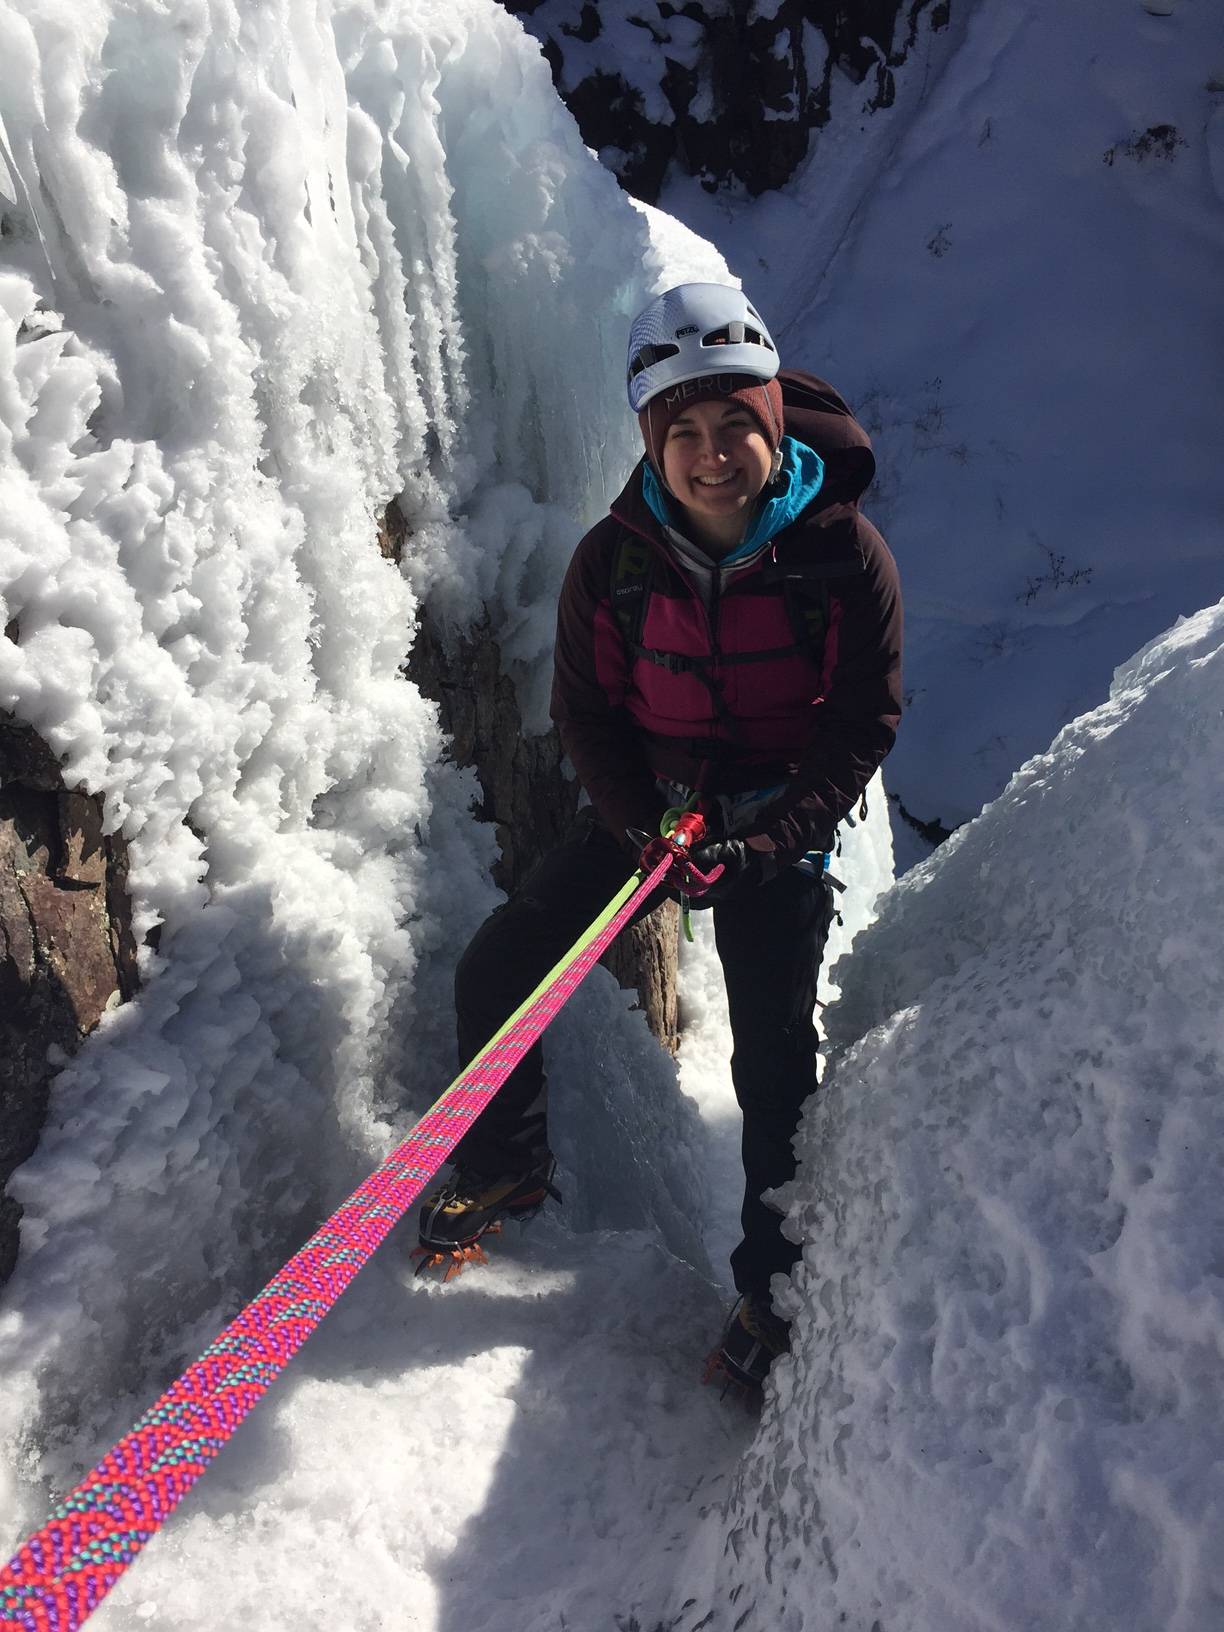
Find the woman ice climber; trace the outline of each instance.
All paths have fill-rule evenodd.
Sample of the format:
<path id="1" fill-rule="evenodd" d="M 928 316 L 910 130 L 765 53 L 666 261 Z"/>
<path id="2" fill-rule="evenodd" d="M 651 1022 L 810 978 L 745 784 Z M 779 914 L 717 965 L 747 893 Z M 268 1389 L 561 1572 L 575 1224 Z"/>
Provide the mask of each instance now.
<path id="1" fill-rule="evenodd" d="M 631 325 L 627 389 L 645 452 L 612 510 L 578 545 L 560 592 L 552 712 L 589 803 L 565 839 L 478 932 L 458 965 L 456 991 L 461 1059 L 470 1061 L 636 868 L 644 834 L 657 834 L 663 810 L 695 801 L 709 829 L 692 859 L 698 871 L 724 870 L 698 905 L 711 906 L 734 1043 L 731 1072 L 743 1117 L 743 1238 L 730 1259 L 740 1297 L 722 1335 L 716 1358 L 736 1380 L 758 1385 L 788 1341 L 787 1325 L 771 1309 L 771 1276 L 788 1274 L 799 1253 L 762 1195 L 794 1175 L 793 1132 L 816 1079 L 815 990 L 833 905 L 823 866 L 838 823 L 852 808 L 893 743 L 900 712 L 901 608 L 895 564 L 881 537 L 856 507 L 875 470 L 869 440 L 837 392 L 811 375 L 783 370 L 763 320 L 738 289 L 690 283 L 655 298 Z M 421 1247 L 459 1256 L 501 1217 L 533 1211 L 553 1189 L 541 1049 L 536 1045 L 456 1150 L 454 1175 L 423 1204 Z"/>

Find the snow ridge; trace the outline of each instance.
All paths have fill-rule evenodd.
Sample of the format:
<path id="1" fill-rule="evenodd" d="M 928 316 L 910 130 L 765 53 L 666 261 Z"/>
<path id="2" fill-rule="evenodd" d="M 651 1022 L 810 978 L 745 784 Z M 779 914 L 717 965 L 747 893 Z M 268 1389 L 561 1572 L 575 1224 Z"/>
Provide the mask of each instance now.
<path id="1" fill-rule="evenodd" d="M 790 1193 L 790 1228 L 807 1244 L 792 1296 L 798 1341 L 730 1500 L 712 1601 L 750 1614 L 743 1625 L 797 1629 L 822 1618 L 897 1632 L 978 1632 L 984 1627 L 1125 1625 L 1137 1632 L 1207 1632 L 1224 1600 L 1217 1536 L 1224 1507 L 1222 1200 L 1224 891 L 1216 776 L 1224 749 L 1224 602 L 1180 623 L 1118 671 L 1108 703 L 1068 726 L 986 811 L 891 891 L 839 974 L 844 996 L 830 1018 L 838 1054 L 800 1133 L 801 1175 Z"/>

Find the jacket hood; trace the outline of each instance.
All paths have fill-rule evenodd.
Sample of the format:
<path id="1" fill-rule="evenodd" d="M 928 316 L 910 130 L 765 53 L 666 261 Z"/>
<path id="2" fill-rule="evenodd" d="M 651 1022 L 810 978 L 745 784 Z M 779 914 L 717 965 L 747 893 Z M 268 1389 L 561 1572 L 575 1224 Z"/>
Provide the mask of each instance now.
<path id="1" fill-rule="evenodd" d="M 777 377 L 783 389 L 785 431 L 815 451 L 824 462 L 824 479 L 820 495 L 824 503 L 855 504 L 874 478 L 876 464 L 869 437 L 839 393 L 825 381 L 805 371 L 782 369 Z"/>

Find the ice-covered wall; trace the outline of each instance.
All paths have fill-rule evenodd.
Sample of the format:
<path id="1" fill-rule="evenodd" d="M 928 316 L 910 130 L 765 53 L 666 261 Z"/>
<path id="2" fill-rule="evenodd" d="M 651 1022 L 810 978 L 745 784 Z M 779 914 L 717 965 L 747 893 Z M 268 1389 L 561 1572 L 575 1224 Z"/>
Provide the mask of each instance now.
<path id="1" fill-rule="evenodd" d="M 1224 1147 L 1224 872 L 1217 776 L 1224 759 L 1224 603 L 1181 622 L 1118 671 L 1108 703 L 1067 727 L 982 815 L 900 883 L 857 943 L 832 1020 L 839 1056 L 803 1127 L 790 1219 L 807 1244 L 794 1292 L 796 1357 L 775 1369 L 776 1388 L 726 1514 L 691 1559 L 682 1595 L 691 1595 L 705 1557 L 708 1581 L 675 1627 L 799 1629 L 828 1624 L 902 1632 L 981 1632 L 982 1627 L 1201 1632 L 1218 1625 L 1224 1592 L 1219 1533 L 1224 1506 L 1224 1197 L 1220 1154 Z"/>
<path id="2" fill-rule="evenodd" d="M 537 723 L 556 585 L 580 522 L 597 513 L 637 451 L 620 389 L 623 319 L 667 278 L 719 274 L 717 256 L 680 232 L 664 241 L 584 149 L 535 48 L 492 0 L 413 4 L 120 0 L 0 4 L 0 317 L 0 705 L 40 731 L 73 783 L 104 795 L 108 823 L 129 838 L 138 934 L 161 927 L 157 951 L 144 949 L 142 996 L 112 1015 L 55 1086 L 44 1148 L 16 1180 L 26 1213 L 23 1250 L 0 1328 L 0 1440 L 29 1445 L 69 1417 L 95 1450 L 94 1405 L 167 1375 L 388 1144 L 393 1119 L 433 1098 L 453 1070 L 447 974 L 459 945 L 491 903 L 490 834 L 468 816 L 474 782 L 446 765 L 433 711 L 400 674 L 420 596 L 458 625 L 486 602 Z M 622 1106 L 666 1121 L 672 1074 L 620 1000 L 597 990 L 591 1012 L 640 1059 L 611 1073 Z M 684 1234 L 697 1174 L 631 1161 L 617 1207 Z M 375 513 L 398 492 L 410 535 L 402 575 L 378 552 Z M 62 1444 L 52 1480 L 80 1465 Z M 14 1531 L 29 1492 L 2 1505 Z"/>

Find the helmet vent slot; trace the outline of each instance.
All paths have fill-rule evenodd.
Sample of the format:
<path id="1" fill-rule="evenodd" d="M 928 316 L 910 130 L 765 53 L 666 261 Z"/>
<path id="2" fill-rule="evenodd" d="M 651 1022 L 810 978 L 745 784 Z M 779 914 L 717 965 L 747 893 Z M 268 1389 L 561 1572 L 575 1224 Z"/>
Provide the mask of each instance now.
<path id="1" fill-rule="evenodd" d="M 649 367 L 668 358 L 679 355 L 680 348 L 673 344 L 663 343 L 641 347 L 632 360 L 629 369 L 629 378 L 632 379 Z"/>
<path id="2" fill-rule="evenodd" d="M 760 332 L 739 321 L 733 321 L 704 335 L 701 343 L 703 347 L 750 344 L 763 346 L 770 350 L 774 350 L 768 339 Z"/>

